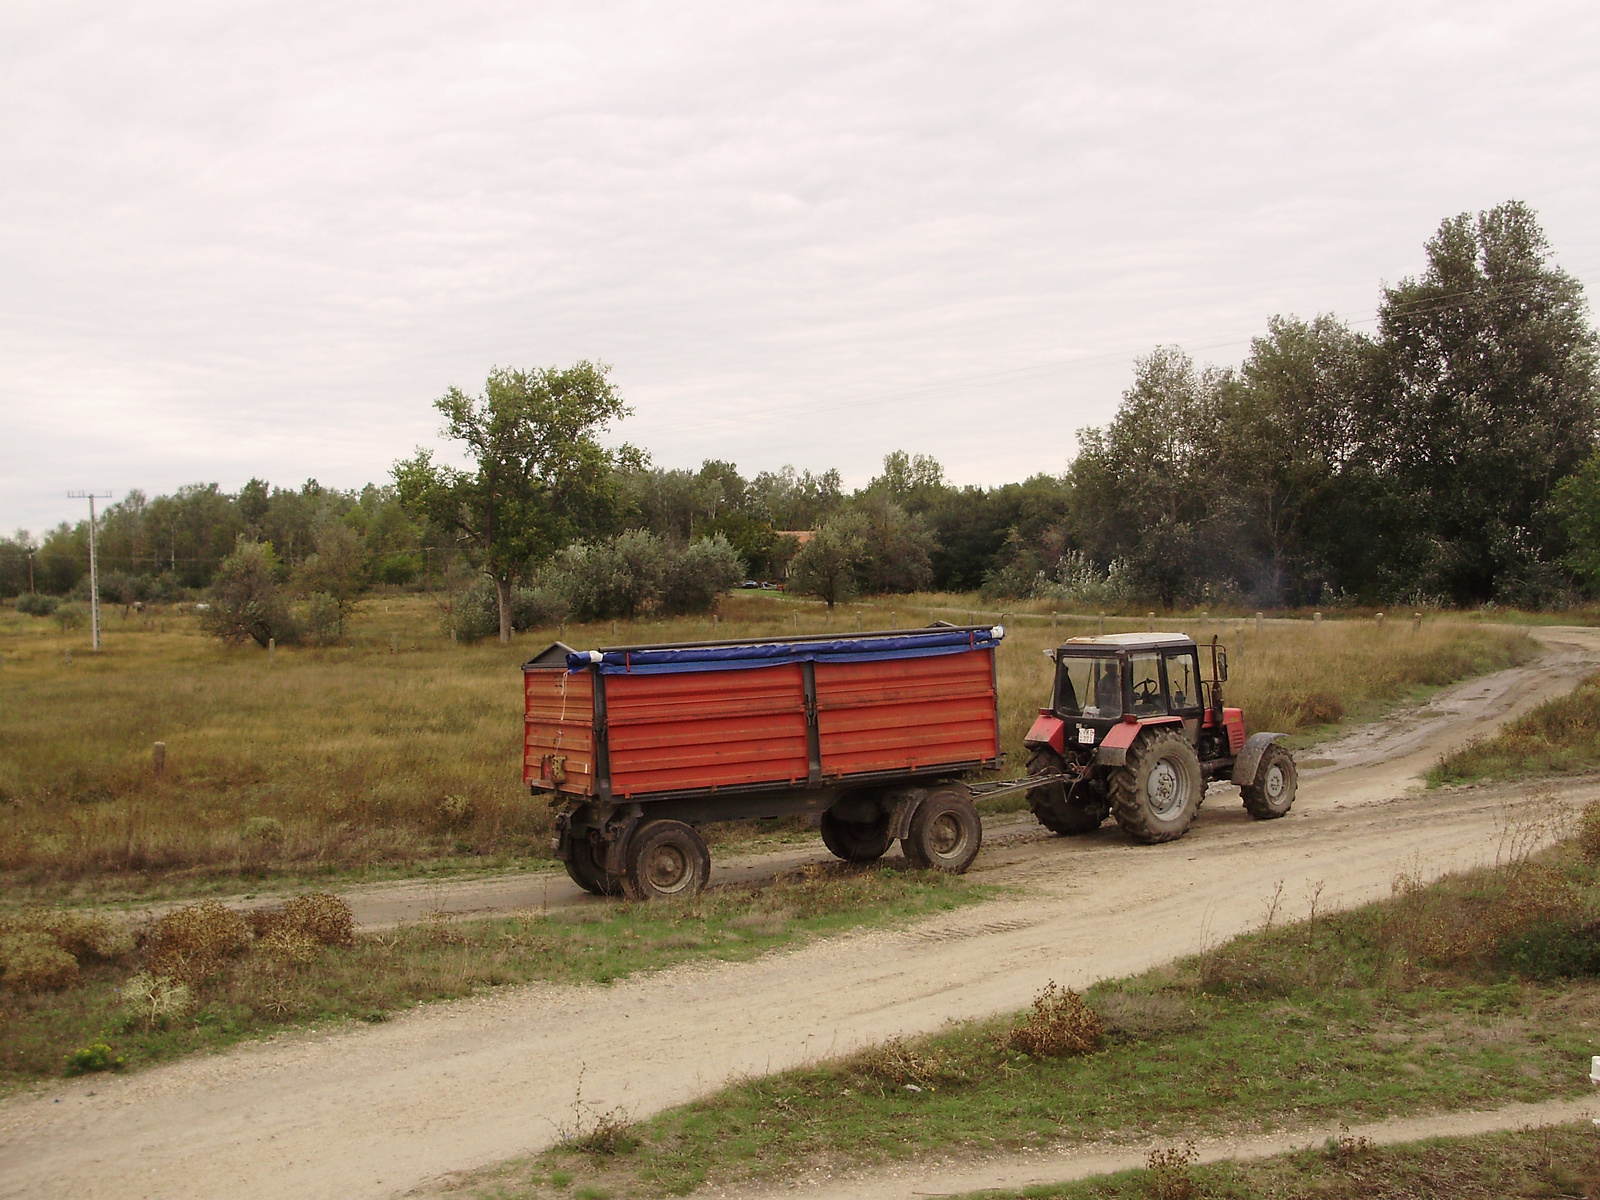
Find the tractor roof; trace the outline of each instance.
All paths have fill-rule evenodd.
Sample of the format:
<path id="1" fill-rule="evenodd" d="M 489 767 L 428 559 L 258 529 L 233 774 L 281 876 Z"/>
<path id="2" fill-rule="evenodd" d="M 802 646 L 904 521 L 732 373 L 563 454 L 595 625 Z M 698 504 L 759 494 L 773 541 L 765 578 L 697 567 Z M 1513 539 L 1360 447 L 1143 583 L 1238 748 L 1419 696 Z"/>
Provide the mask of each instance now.
<path id="1" fill-rule="evenodd" d="M 1075 637 L 1067 640 L 1062 649 L 1088 649 L 1102 648 L 1110 650 L 1126 650 L 1144 648 L 1190 647 L 1195 645 L 1193 638 L 1181 633 L 1157 632 L 1147 632 Z"/>

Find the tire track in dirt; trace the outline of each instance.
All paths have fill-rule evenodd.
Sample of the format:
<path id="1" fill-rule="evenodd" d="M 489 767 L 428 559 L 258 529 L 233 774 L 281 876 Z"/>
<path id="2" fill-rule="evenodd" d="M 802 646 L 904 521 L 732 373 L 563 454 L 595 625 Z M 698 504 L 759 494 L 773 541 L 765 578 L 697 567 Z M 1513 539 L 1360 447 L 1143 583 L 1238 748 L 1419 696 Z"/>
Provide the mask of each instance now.
<path id="1" fill-rule="evenodd" d="M 1077 840 L 1030 834 L 1018 828 L 975 867 L 979 879 L 1021 886 L 1023 893 L 934 918 L 912 929 L 860 931 L 747 963 L 694 964 L 600 988 L 533 985 L 418 1010 L 384 1025 L 297 1033 L 126 1077 L 84 1078 L 0 1101 L 0 1197 L 382 1197 L 404 1194 L 435 1178 L 541 1148 L 571 1119 L 579 1076 L 585 1103 L 638 1115 L 690 1099 L 735 1078 L 778 1070 L 882 1040 L 1023 1007 L 1049 979 L 1081 989 L 1096 979 L 1137 972 L 1254 926 L 1280 880 L 1287 916 L 1298 915 L 1319 883 L 1323 909 L 1379 898 L 1401 870 L 1429 876 L 1491 860 L 1508 821 L 1529 804 L 1529 787 L 1416 791 L 1409 776 L 1453 740 L 1494 725 L 1570 683 L 1600 656 L 1600 635 L 1582 629 L 1549 632 L 1551 674 L 1523 668 L 1441 693 L 1437 719 L 1402 720 L 1306 777 L 1293 815 L 1279 822 L 1252 823 L 1226 787 L 1217 787 L 1190 836 L 1165 846 L 1132 846 L 1111 829 Z M 1600 780 L 1582 777 L 1543 787 L 1553 805 L 1571 806 L 1600 796 Z"/>

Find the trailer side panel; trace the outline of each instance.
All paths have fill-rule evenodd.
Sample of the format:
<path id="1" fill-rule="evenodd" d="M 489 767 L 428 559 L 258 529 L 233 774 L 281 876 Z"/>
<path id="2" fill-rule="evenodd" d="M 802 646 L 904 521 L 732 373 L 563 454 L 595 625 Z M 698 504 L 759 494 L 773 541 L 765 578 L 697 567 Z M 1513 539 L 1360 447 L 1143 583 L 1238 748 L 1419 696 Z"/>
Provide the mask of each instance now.
<path id="1" fill-rule="evenodd" d="M 612 795 L 619 797 L 688 788 L 729 787 L 761 783 L 805 784 L 808 773 L 806 713 L 801 665 L 787 664 L 747 670 L 652 674 L 621 674 L 606 676 L 607 719 Z"/>
<path id="2" fill-rule="evenodd" d="M 861 773 L 916 769 L 947 763 L 996 759 L 999 755 L 992 650 L 982 649 L 961 653 L 899 661 L 816 663 L 816 690 L 823 776 L 829 778 Z"/>

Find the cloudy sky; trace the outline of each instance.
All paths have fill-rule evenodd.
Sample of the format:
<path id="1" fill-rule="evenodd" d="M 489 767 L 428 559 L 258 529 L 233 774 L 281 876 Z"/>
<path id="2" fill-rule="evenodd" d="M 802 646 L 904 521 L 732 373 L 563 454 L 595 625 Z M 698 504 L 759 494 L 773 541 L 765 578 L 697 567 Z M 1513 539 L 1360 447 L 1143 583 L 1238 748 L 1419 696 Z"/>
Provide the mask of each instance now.
<path id="1" fill-rule="evenodd" d="M 0 21 L 0 527 L 40 527 L 80 513 L 67 488 L 168 491 L 188 481 L 363 484 L 437 433 L 430 401 L 454 383 L 476 391 L 490 367 L 604 359 L 636 412 L 616 430 L 670 467 L 729 457 L 749 474 L 790 463 L 865 481 L 889 449 L 935 454 L 956 482 L 990 484 L 1065 467 L 1077 428 L 1112 414 L 1136 354 L 1173 342 L 1210 361 L 1237 362 L 1271 313 L 1334 311 L 1369 329 L 1380 284 L 1416 272 L 1440 218 L 1518 197 L 1538 209 L 1561 263 L 1593 289 L 1600 283 L 1600 7 L 1576 3 L 1121 4 L 685 3 L 162 3 L 7 0 Z"/>

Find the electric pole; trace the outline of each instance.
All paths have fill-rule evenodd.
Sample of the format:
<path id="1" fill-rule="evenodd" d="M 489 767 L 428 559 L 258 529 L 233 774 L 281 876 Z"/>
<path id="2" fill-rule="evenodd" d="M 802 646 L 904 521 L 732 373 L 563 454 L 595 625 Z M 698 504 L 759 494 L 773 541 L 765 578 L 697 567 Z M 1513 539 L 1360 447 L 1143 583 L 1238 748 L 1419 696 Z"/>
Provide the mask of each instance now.
<path id="1" fill-rule="evenodd" d="M 95 493 L 91 491 L 76 491 L 67 493 L 68 498 L 88 498 L 90 507 L 90 528 L 89 532 L 91 600 L 92 647 L 97 653 L 101 647 L 97 565 L 97 538 L 95 504 L 96 498 L 111 498 L 113 493 Z"/>

